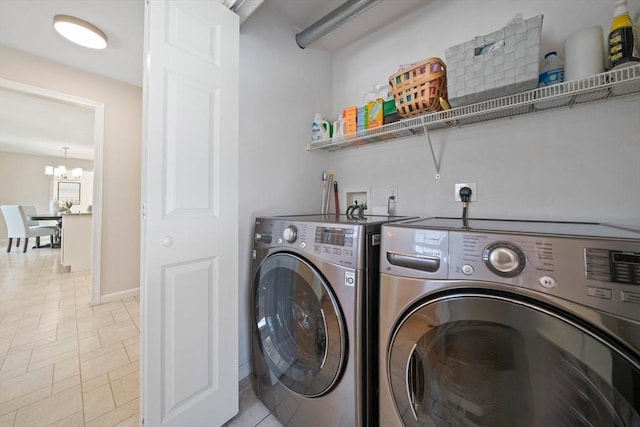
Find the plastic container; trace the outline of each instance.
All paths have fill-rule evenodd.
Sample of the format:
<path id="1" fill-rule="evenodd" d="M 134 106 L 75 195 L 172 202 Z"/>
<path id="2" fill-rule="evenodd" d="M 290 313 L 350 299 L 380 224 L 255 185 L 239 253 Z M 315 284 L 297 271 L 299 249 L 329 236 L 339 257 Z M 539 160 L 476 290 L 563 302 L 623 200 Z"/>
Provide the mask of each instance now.
<path id="1" fill-rule="evenodd" d="M 334 138 L 341 137 L 345 135 L 345 118 L 342 116 L 337 119 L 337 120 L 333 122 L 333 132 L 331 137 Z"/>
<path id="2" fill-rule="evenodd" d="M 614 11 L 614 16 L 608 40 L 609 40 L 608 51 L 612 68 L 630 62 L 640 62 L 640 49 L 637 28 L 634 26 L 629 14 L 626 0 L 617 0 Z"/>
<path id="3" fill-rule="evenodd" d="M 562 60 L 558 55 L 556 51 L 550 51 L 545 55 L 538 81 L 538 87 L 548 86 L 560 83 L 564 81 L 564 65 Z"/>
<path id="4" fill-rule="evenodd" d="M 313 142 L 331 138 L 331 133 L 332 125 L 327 121 L 322 119 L 322 115 L 320 113 L 316 113 L 313 120 L 311 130 L 311 141 Z"/>

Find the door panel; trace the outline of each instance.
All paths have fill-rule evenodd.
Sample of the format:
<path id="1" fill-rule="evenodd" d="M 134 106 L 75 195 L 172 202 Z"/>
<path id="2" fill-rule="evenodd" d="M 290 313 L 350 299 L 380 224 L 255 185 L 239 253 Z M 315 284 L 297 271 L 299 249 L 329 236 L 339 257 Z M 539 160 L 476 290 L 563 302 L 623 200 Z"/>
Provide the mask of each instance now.
<path id="1" fill-rule="evenodd" d="M 197 1 L 146 1 L 146 65 L 144 86 L 142 268 L 141 304 L 142 318 L 142 397 L 145 426 L 220 426 L 238 412 L 238 407 L 238 107 L 239 29 L 237 16 L 215 0 Z"/>
<path id="2" fill-rule="evenodd" d="M 167 74 L 167 104 L 169 111 L 167 122 L 167 133 L 165 153 L 167 182 L 165 198 L 167 215 L 190 214 L 218 215 L 219 187 L 219 155 L 220 149 L 219 124 L 210 122 L 209 118 L 216 118 L 220 115 L 219 102 L 219 89 L 211 90 L 182 80 L 179 76 Z"/>
<path id="3" fill-rule="evenodd" d="M 217 313 L 213 308 L 217 298 L 219 281 L 217 259 L 196 262 L 164 267 L 164 300 L 166 305 L 161 334 L 164 338 L 163 353 L 164 366 L 162 390 L 164 398 L 163 418 L 169 418 L 181 410 L 181 406 L 187 404 L 191 401 L 205 399 L 208 394 L 216 392 L 219 387 L 219 382 L 217 353 L 214 349 L 220 348 L 217 332 L 219 321 Z M 188 347 L 189 352 L 177 351 Z"/>
<path id="4" fill-rule="evenodd" d="M 271 373 L 290 390 L 307 397 L 316 397 L 325 394 L 335 385 L 346 363 L 348 339 L 340 306 L 326 280 L 309 264 L 303 259 L 292 254 L 276 254 L 268 257 L 262 264 L 256 274 L 254 285 L 255 300 L 254 315 L 262 354 Z"/>

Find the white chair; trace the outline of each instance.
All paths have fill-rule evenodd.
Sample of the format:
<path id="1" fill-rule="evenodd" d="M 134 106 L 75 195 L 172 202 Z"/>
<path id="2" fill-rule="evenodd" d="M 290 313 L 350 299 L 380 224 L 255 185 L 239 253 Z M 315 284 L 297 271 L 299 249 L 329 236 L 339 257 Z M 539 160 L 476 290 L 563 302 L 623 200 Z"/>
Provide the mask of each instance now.
<path id="1" fill-rule="evenodd" d="M 25 238 L 23 252 L 27 251 L 29 237 L 36 237 L 36 246 L 40 246 L 40 236 L 49 236 L 53 245 L 55 235 L 57 228 L 56 226 L 42 226 L 36 225 L 30 226 L 28 216 L 25 212 L 25 207 L 18 205 L 2 205 L 0 208 L 4 217 L 7 228 L 9 241 L 7 251 L 10 252 L 13 240 L 13 237 L 17 239 L 16 247 L 20 246 L 20 239 Z M 27 211 L 31 212 L 29 215 L 35 214 L 35 209 L 28 208 Z"/>

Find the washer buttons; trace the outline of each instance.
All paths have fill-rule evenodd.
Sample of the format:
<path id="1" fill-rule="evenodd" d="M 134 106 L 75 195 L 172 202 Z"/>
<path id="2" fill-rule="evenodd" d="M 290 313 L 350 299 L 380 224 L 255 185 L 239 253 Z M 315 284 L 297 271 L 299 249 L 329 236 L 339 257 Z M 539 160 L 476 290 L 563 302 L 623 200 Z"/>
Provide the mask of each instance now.
<path id="1" fill-rule="evenodd" d="M 301 249 L 302 248 L 304 249 L 306 247 L 306 243 L 305 242 L 301 242 L 299 245 Z"/>
<path id="2" fill-rule="evenodd" d="M 543 276 L 539 278 L 539 284 L 544 287 L 544 288 L 549 289 L 556 287 L 557 283 L 553 277 L 549 276 Z"/>
<path id="3" fill-rule="evenodd" d="M 472 274 L 474 271 L 474 269 L 471 265 L 467 264 L 465 265 L 463 265 L 461 269 L 462 273 L 468 276 Z"/>

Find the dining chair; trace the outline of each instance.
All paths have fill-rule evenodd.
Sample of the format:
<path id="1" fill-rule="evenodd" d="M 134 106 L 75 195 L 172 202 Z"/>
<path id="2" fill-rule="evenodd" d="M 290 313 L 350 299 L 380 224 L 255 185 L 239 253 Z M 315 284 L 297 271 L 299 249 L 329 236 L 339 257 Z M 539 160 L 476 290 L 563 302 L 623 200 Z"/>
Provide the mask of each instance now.
<path id="1" fill-rule="evenodd" d="M 24 244 L 23 253 L 27 251 L 29 237 L 36 237 L 36 246 L 40 246 L 39 241 L 41 236 L 49 236 L 52 245 L 54 241 L 54 237 L 57 227 L 51 226 L 29 225 L 29 219 L 28 215 L 35 215 L 35 207 L 32 211 L 29 207 L 27 211 L 32 213 L 25 214 L 25 206 L 15 205 L 2 205 L 0 208 L 4 217 L 7 228 L 7 236 L 9 240 L 7 250 L 10 253 L 14 237 L 17 239 L 16 246 L 19 247 L 21 238 L 25 239 Z"/>

